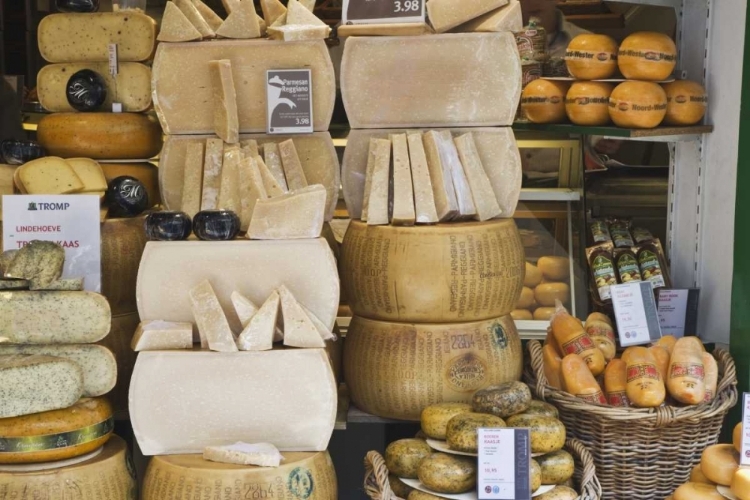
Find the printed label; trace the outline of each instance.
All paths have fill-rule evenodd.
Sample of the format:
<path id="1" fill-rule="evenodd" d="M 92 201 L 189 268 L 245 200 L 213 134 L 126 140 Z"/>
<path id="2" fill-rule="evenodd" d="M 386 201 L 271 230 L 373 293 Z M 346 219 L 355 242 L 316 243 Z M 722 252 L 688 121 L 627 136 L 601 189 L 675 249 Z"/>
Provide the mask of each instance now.
<path id="1" fill-rule="evenodd" d="M 346 25 L 359 24 L 425 22 L 425 0 L 344 0 L 342 11 L 342 24 Z"/>
<path id="2" fill-rule="evenodd" d="M 625 283 L 633 281 L 642 281 L 638 263 L 635 257 L 629 253 L 623 253 L 617 257 L 617 262 L 618 272 L 622 283 Z"/>
<path id="3" fill-rule="evenodd" d="M 626 391 L 607 392 L 607 401 L 611 406 L 620 407 L 627 407 L 631 406 L 629 399 L 628 399 Z"/>
<path id="4" fill-rule="evenodd" d="M 112 417 L 106 420 L 78 430 L 55 434 L 37 436 L 33 436 L 0 438 L 0 456 L 4 453 L 30 453 L 60 449 L 83 444 L 96 440 L 110 433 L 114 430 L 114 421 Z"/>
<path id="5" fill-rule="evenodd" d="M 594 404 L 606 404 L 606 400 L 602 392 L 600 391 L 591 394 L 576 394 L 576 396 L 586 402 Z"/>
<path id="6" fill-rule="evenodd" d="M 601 326 L 597 325 L 591 325 L 586 328 L 586 331 L 590 337 L 604 337 L 608 339 L 612 342 L 615 343 L 614 333 L 613 329 L 606 325 Z"/>
<path id="7" fill-rule="evenodd" d="M 591 265 L 593 272 L 595 283 L 599 293 L 600 299 L 604 301 L 611 299 L 611 293 L 610 286 L 617 284 L 613 263 L 611 259 L 604 255 L 596 256 Z"/>
<path id="8" fill-rule="evenodd" d="M 639 255 L 639 263 L 643 279 L 651 282 L 652 287 L 654 289 L 666 286 L 666 283 L 662 271 L 658 255 L 654 252 L 649 250 L 642 250 Z"/>
<path id="9" fill-rule="evenodd" d="M 617 55 L 613 53 L 599 51 L 599 52 L 575 50 L 566 50 L 564 58 L 567 60 L 573 60 L 577 61 L 582 60 L 586 60 L 592 62 L 608 62 L 617 60 Z"/>
<path id="10" fill-rule="evenodd" d="M 593 342 L 588 334 L 583 333 L 577 337 L 562 344 L 563 351 L 566 355 L 574 353 L 579 354 L 582 352 L 592 349 L 595 347 Z"/>
<path id="11" fill-rule="evenodd" d="M 609 106 L 610 108 L 625 112 L 630 110 L 636 112 L 646 112 L 666 110 L 667 106 L 667 103 L 661 104 L 640 105 L 622 101 L 618 101 L 614 99 L 610 98 Z M 628 245 L 615 245 L 618 246 L 633 246 L 633 242 Z"/>
<path id="12" fill-rule="evenodd" d="M 624 50 L 620 50 L 618 54 L 619 57 L 630 57 L 641 58 L 651 62 L 675 62 L 678 57 L 674 54 L 668 54 L 658 51 L 643 51 L 628 49 Z"/>
<path id="13" fill-rule="evenodd" d="M 475 392 L 481 388 L 487 376 L 487 368 L 483 360 L 474 354 L 469 353 L 462 356 L 450 360 L 446 369 L 446 374 L 445 378 L 454 390 L 461 392 Z"/>
<path id="14" fill-rule="evenodd" d="M 593 239 L 595 243 L 604 243 L 612 240 L 611 238 L 607 224 L 603 221 L 594 221 L 591 225 L 591 230 Z M 609 99 L 607 98 L 603 98 L 603 102 L 609 104 Z"/>
<path id="15" fill-rule="evenodd" d="M 590 97 L 578 96 L 580 97 L 568 98 L 566 96 L 565 103 L 568 104 L 581 106 L 592 105 L 603 105 L 608 106 L 609 102 L 609 97 Z M 594 241 L 598 243 L 609 241 L 609 239 L 600 239 L 604 236 L 600 233 L 593 235 Z"/>
<path id="16" fill-rule="evenodd" d="M 313 108 L 312 77 L 310 69 L 291 69 L 289 70 L 267 70 L 266 74 L 267 104 L 267 130 L 269 134 L 313 133 Z"/>
<path id="17" fill-rule="evenodd" d="M 672 363 L 670 366 L 669 378 L 684 378 L 682 377 L 692 378 L 703 381 L 705 374 L 703 365 L 687 363 Z"/>
<path id="18" fill-rule="evenodd" d="M 661 380 L 661 377 L 657 368 L 656 365 L 648 363 L 642 363 L 644 364 L 630 365 L 627 368 L 627 383 L 644 378 L 648 379 Z"/>

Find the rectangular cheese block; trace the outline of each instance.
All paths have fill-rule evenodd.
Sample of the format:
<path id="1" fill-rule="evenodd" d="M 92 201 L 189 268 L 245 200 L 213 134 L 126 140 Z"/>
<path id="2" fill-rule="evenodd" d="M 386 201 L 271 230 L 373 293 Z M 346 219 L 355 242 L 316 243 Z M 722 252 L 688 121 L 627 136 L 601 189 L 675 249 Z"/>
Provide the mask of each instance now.
<path id="1" fill-rule="evenodd" d="M 523 18 L 520 0 L 511 0 L 505 6 L 494 10 L 465 23 L 457 28 L 456 31 L 465 32 L 497 32 L 504 31 L 517 32 L 523 30 Z"/>
<path id="2" fill-rule="evenodd" d="M 307 187 L 271 198 L 258 200 L 254 207 L 247 234 L 248 239 L 270 240 L 275 239 L 279 240 L 307 238 L 316 238 L 320 237 L 322 230 L 326 205 L 326 190 L 318 184 Z"/>
<path id="3" fill-rule="evenodd" d="M 193 327 L 192 323 L 182 322 L 170 322 L 155 320 L 145 321 L 140 323 L 131 341 L 131 348 L 135 351 L 163 350 L 180 349 L 189 349 L 193 347 Z"/>
<path id="4" fill-rule="evenodd" d="M 313 128 L 317 131 L 328 130 L 335 100 L 335 80 L 332 62 L 324 41 L 285 42 L 284 41 L 250 40 L 213 41 L 192 43 L 161 43 L 156 52 L 152 72 L 154 106 L 165 134 L 209 134 L 214 132 L 214 114 L 210 73 L 208 63 L 214 60 L 225 59 L 231 61 L 238 112 L 240 133 L 265 132 L 267 123 L 266 69 L 287 69 L 310 68 L 312 73 Z"/>
<path id="5" fill-rule="evenodd" d="M 215 133 L 226 142 L 232 144 L 239 143 L 237 99 L 234 84 L 232 66 L 229 60 L 223 59 L 216 61 L 209 61 L 209 68 L 213 93 L 214 127 Z"/>
<path id="6" fill-rule="evenodd" d="M 201 204 L 201 210 L 209 210 L 217 208 L 219 192 L 221 183 L 221 175 L 224 152 L 224 144 L 222 140 L 217 138 L 210 138 L 205 140 L 205 156 L 203 168 L 203 178 Z M 184 190 L 184 179 L 183 177 L 180 193 L 179 206 L 182 207 L 182 190 Z M 184 152 L 183 150 L 185 161 L 187 160 L 187 152 L 188 146 L 192 143 L 186 142 Z"/>
<path id="7" fill-rule="evenodd" d="M 221 173 L 221 178 L 218 198 L 217 201 L 217 209 L 222 209 L 231 210 L 239 215 L 241 211 L 240 182 L 240 167 L 241 155 L 238 145 L 233 145 L 225 147 Z M 180 203 L 180 209 L 183 209 Z"/>
<path id="8" fill-rule="evenodd" d="M 476 210 L 478 220 L 482 221 L 494 218 L 502 214 L 490 182 L 479 157 L 472 134 L 468 133 L 460 136 L 455 139 L 455 144 L 458 151 L 465 174 L 470 187 L 472 196 Z"/>
<path id="9" fill-rule="evenodd" d="M 77 364 L 67 359 L 36 355 L 10 355 L 0 357 L 0 387 L 2 387 L 2 405 L 0 405 L 0 418 L 5 418 L 25 415 L 70 407 L 81 397 L 83 386 L 83 374 Z"/>
<path id="10" fill-rule="evenodd" d="M 189 291 L 194 320 L 199 331 L 205 337 L 209 347 L 212 351 L 227 352 L 237 351 L 234 335 L 230 329 L 224 312 L 209 281 L 203 280 Z"/>
<path id="11" fill-rule="evenodd" d="M 288 139 L 278 143 L 279 152 L 283 169 L 287 184 L 289 190 L 296 190 L 309 186 L 298 154 L 293 139 Z"/>
<path id="12" fill-rule="evenodd" d="M 186 157 L 184 182 L 182 196 L 181 209 L 192 219 L 201 209 L 204 159 L 203 150 L 203 145 L 199 140 L 188 145 Z"/>
<path id="13" fill-rule="evenodd" d="M 326 220 L 332 220 L 338 199 L 340 186 L 339 160 L 330 135 L 327 131 L 313 134 L 295 135 L 240 135 L 240 140 L 254 139 L 258 142 L 259 148 L 263 150 L 267 165 L 279 182 L 284 179 L 283 186 L 286 191 L 287 186 L 281 166 L 281 160 L 278 154 L 278 143 L 293 138 L 294 146 L 300 161 L 306 181 L 310 184 L 321 184 L 326 188 L 327 194 Z M 180 210 L 182 193 L 187 146 L 192 141 L 205 141 L 216 136 L 167 136 L 159 161 L 159 179 L 161 196 L 164 204 L 170 210 Z"/>
<path id="14" fill-rule="evenodd" d="M 231 445 L 221 446 L 209 446 L 204 449 L 203 454 L 203 458 L 210 461 L 242 465 L 253 465 L 263 467 L 279 467 L 282 457 L 280 453 L 276 447 L 269 443 L 263 443 L 251 444 L 238 442 Z"/>
<path id="15" fill-rule="evenodd" d="M 337 388 L 326 350 L 321 349 L 285 349 L 261 352 L 245 351 L 233 353 L 182 351 L 153 351 L 140 353 L 136 362 L 130 386 L 130 416 L 135 436 L 144 456 L 185 453 L 202 453 L 205 447 L 229 445 L 238 441 L 271 443 L 282 451 L 313 451 L 326 449 L 334 428 L 337 405 Z"/>
<path id="16" fill-rule="evenodd" d="M 436 223 L 439 221 L 434 197 L 432 183 L 421 134 L 420 132 L 412 132 L 407 134 L 407 139 L 414 193 L 415 215 L 415 222 L 423 224 L 430 223 Z M 365 185 L 365 197 L 368 189 Z"/>
<path id="17" fill-rule="evenodd" d="M 151 106 L 151 68 L 145 65 L 135 62 L 120 62 L 118 70 L 118 74 L 114 76 L 110 74 L 108 62 L 93 62 L 91 63 L 68 63 L 52 64 L 42 67 L 37 76 L 37 90 L 40 103 L 47 110 L 51 112 L 71 112 L 75 111 L 69 103 L 66 96 L 67 83 L 71 76 L 77 72 L 85 69 L 93 71 L 99 75 L 104 81 L 106 90 L 106 97 L 102 106 L 102 110 L 111 110 L 113 102 L 122 104 L 122 110 L 126 112 L 142 112 L 148 110 Z"/>
<path id="18" fill-rule="evenodd" d="M 456 189 L 454 186 L 451 165 L 446 161 L 445 157 L 441 152 L 440 144 L 442 140 L 439 133 L 435 131 L 430 131 L 423 134 L 423 143 L 425 151 L 428 168 L 431 178 L 434 198 L 436 203 L 437 214 L 440 221 L 453 219 L 459 212 L 459 207 Z"/>
<path id="19" fill-rule="evenodd" d="M 188 291 L 204 279 L 210 280 L 233 331 L 241 332 L 242 326 L 233 309 L 231 294 L 236 291 L 247 297 L 255 304 L 262 304 L 274 290 L 283 284 L 329 328 L 333 328 L 338 310 L 340 290 L 337 266 L 330 247 L 324 238 L 305 240 L 271 241 L 254 241 L 242 240 L 213 242 L 209 241 L 147 242 L 139 267 L 136 296 L 141 320 L 193 321 Z"/>
<path id="20" fill-rule="evenodd" d="M 294 41 L 317 40 L 325 39 L 330 35 L 331 29 L 326 25 L 321 26 L 301 25 L 291 25 L 287 24 L 282 26 L 268 28 L 269 38 L 273 40 Z"/>
<path id="21" fill-rule="evenodd" d="M 75 363 L 81 370 L 83 378 L 82 397 L 95 397 L 105 395 L 113 389 L 117 380 L 117 363 L 112 351 L 101 345 L 72 344 L 50 345 L 6 345 L 0 344 L 0 356 L 13 355 L 35 355 L 50 356 L 67 359 Z"/>
<path id="22" fill-rule="evenodd" d="M 426 8 L 430 23 L 437 33 L 443 33 L 457 26 L 495 9 L 497 9 L 507 4 L 509 0 L 464 0 L 460 2 L 453 0 L 429 0 L 426 4 Z"/>
<path id="23" fill-rule="evenodd" d="M 105 62 L 109 60 L 109 44 L 117 44 L 119 62 L 136 62 L 148 60 L 152 56 L 156 41 L 156 22 L 147 15 L 131 11 L 124 12 L 51 14 L 43 18 L 38 27 L 38 45 L 40 53 L 45 60 L 53 63 L 76 62 Z"/>
<path id="24" fill-rule="evenodd" d="M 337 30 L 338 37 L 361 36 L 416 36 L 430 34 L 434 32 L 428 24 L 424 23 L 386 23 L 382 24 L 368 24 L 346 25 L 340 25 Z"/>
<path id="25" fill-rule="evenodd" d="M 469 132 L 472 133 L 481 162 L 489 179 L 502 213 L 502 217 L 512 217 L 517 205 L 521 190 L 522 170 L 520 154 L 512 128 L 466 128 L 464 129 L 450 129 L 454 138 Z M 369 144 L 370 138 L 386 138 L 395 133 L 430 132 L 427 130 L 384 129 L 386 130 L 351 130 L 348 136 L 342 167 L 342 177 L 343 195 L 351 218 L 359 218 L 362 211 L 362 201 L 364 196 Z M 427 135 L 423 135 L 423 143 L 427 150 Z M 435 183 L 435 176 L 431 176 L 431 181 Z"/>
<path id="26" fill-rule="evenodd" d="M 254 350 L 259 351 L 272 349 L 273 345 L 280 304 L 280 298 L 278 292 L 274 291 L 264 303 L 261 308 L 254 313 L 247 322 L 237 341 L 238 348 L 241 350 Z"/>
<path id="27" fill-rule="evenodd" d="M 415 221 L 414 190 L 413 189 L 412 178 L 406 134 L 393 134 L 390 139 L 392 144 L 393 154 L 393 211 L 391 219 L 391 223 L 395 225 L 414 225 Z"/>
<path id="28" fill-rule="evenodd" d="M 473 218 L 476 214 L 476 209 L 469 183 L 451 134 L 450 130 L 444 130 L 436 134 L 436 143 L 440 157 L 443 166 L 447 166 L 450 171 L 458 205 L 458 212 L 455 217 L 462 220 Z"/>
<path id="29" fill-rule="evenodd" d="M 390 140 L 380 139 L 373 139 L 370 143 L 370 149 L 369 154 L 373 156 L 373 165 L 368 198 L 367 221 L 368 225 L 379 225 L 388 224 L 389 220 L 389 191 L 390 169 L 391 144 Z"/>
<path id="30" fill-rule="evenodd" d="M 28 194 L 66 194 L 80 192 L 84 187 L 83 183 L 69 164 L 59 157 L 50 156 L 33 160 L 19 167 L 18 172 L 19 179 Z"/>
<path id="31" fill-rule="evenodd" d="M 247 231 L 253 216 L 256 205 L 259 201 L 264 200 L 268 197 L 263 182 L 258 166 L 253 158 L 247 157 L 241 160 L 239 167 L 240 207 L 240 225 L 241 231 Z"/>
<path id="32" fill-rule="evenodd" d="M 352 128 L 388 128 L 486 126 L 511 126 L 516 113 L 521 91 L 521 64 L 513 33 L 495 33 L 489 34 L 463 33 L 418 37 L 351 37 L 346 40 L 341 67 L 340 85 L 348 119 Z"/>
<path id="33" fill-rule="evenodd" d="M 27 344 L 91 343 L 99 341 L 109 333 L 111 316 L 109 304 L 102 295 L 90 292 L 64 291 L 0 291 L 0 343 Z"/>

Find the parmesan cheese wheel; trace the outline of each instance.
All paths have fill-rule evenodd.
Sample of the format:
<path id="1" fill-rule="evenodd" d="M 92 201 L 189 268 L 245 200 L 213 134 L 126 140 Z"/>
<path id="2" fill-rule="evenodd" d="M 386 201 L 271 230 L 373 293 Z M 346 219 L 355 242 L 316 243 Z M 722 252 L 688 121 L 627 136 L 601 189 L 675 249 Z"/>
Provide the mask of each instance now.
<path id="1" fill-rule="evenodd" d="M 739 453 L 734 449 L 733 445 L 727 444 L 718 444 L 710 446 L 703 451 L 701 458 L 701 470 L 707 479 L 719 485 L 730 486 L 734 473 L 739 469 Z"/>
<path id="2" fill-rule="evenodd" d="M 106 395 L 111 403 L 114 410 L 116 419 L 129 419 L 129 407 L 128 394 L 131 377 L 137 354 L 130 346 L 131 339 L 140 321 L 138 312 L 112 316 L 110 333 L 97 344 L 107 347 L 114 354 L 117 364 L 117 381 L 113 390 Z"/>
<path id="3" fill-rule="evenodd" d="M 667 35 L 654 32 L 636 32 L 625 38 L 620 46 L 618 54 L 618 64 L 620 71 L 626 79 L 634 80 L 655 81 L 665 80 L 670 77 L 675 67 L 677 59 L 677 49 L 673 40 Z"/>
<path id="4" fill-rule="evenodd" d="M 617 42 L 609 36 L 593 34 L 582 34 L 573 38 L 569 44 L 565 54 L 566 65 L 569 72 L 574 78 L 581 80 L 593 80 L 610 78 L 617 69 L 617 55 L 618 49 Z"/>
<path id="5" fill-rule="evenodd" d="M 739 469 L 734 473 L 731 484 L 731 492 L 741 500 L 750 500 L 750 469 Z"/>
<path id="6" fill-rule="evenodd" d="M 9 418 L 0 419 L 0 439 L 3 443 L 3 447 L 0 451 L 0 464 L 11 464 L 49 462 L 77 457 L 90 452 L 104 445 L 109 439 L 114 427 L 114 423 L 111 406 L 105 398 L 85 398 L 68 408 Z"/>
<path id="7" fill-rule="evenodd" d="M 32 498 L 47 499 L 103 500 L 104 491 L 109 492 L 106 498 L 132 500 L 137 498 L 137 487 L 134 468 L 125 442 L 117 436 L 112 436 L 100 453 L 88 460 L 76 464 L 53 469 L 30 472 L 21 472 L 0 470 L 0 490 L 5 498 L 12 499 Z"/>
<path id="8" fill-rule="evenodd" d="M 515 309 L 509 314 L 515 321 L 528 320 L 534 320 L 533 315 L 531 311 L 527 309 Z"/>
<path id="9" fill-rule="evenodd" d="M 627 81 L 618 85 L 611 93 L 609 103 L 609 111 L 612 121 L 619 127 L 644 129 L 657 127 L 665 117 L 667 106 L 667 96 L 661 86 L 655 83 L 639 81 Z"/>
<path id="10" fill-rule="evenodd" d="M 564 304 L 570 300 L 570 287 L 565 283 L 558 283 L 550 282 L 548 283 L 543 283 L 537 286 L 534 291 L 534 295 L 536 302 L 543 306 L 548 307 L 554 306 L 557 300 Z"/>
<path id="11" fill-rule="evenodd" d="M 204 460 L 200 454 L 156 456 L 151 459 L 144 478 L 141 500 L 193 500 L 199 492 L 202 499 L 204 494 L 213 497 L 213 492 L 223 500 L 272 499 L 338 500 L 336 473 L 328 451 L 322 451 L 317 453 L 283 452 L 284 459 L 279 467 L 275 468 L 220 463 Z"/>
<path id="12" fill-rule="evenodd" d="M 382 322 L 354 316 L 350 325 L 344 348 L 344 371 L 353 404 L 364 411 L 383 417 L 417 421 L 424 407 L 441 402 L 471 402 L 473 393 L 485 387 L 520 379 L 522 368 L 522 352 L 521 343 L 513 321 L 509 316 L 471 323 L 451 324 L 417 324 Z"/>
<path id="13" fill-rule="evenodd" d="M 531 308 L 535 301 L 535 294 L 533 290 L 525 286 L 522 289 L 520 297 L 516 304 L 516 309 L 527 309 Z"/>
<path id="14" fill-rule="evenodd" d="M 680 80 L 669 83 L 662 84 L 667 96 L 667 108 L 664 123 L 671 125 L 686 126 L 693 125 L 701 121 L 706 112 L 708 97 L 705 88 L 697 82 L 685 80 Z"/>
<path id="15" fill-rule="evenodd" d="M 506 315 L 514 308 L 522 289 L 525 265 L 523 247 L 515 223 L 511 218 L 484 222 L 469 222 L 458 224 L 439 224 L 435 226 L 371 226 L 353 219 L 346 233 L 341 250 L 340 276 L 354 315 L 380 320 L 427 323 L 442 323 L 486 320 Z"/>
<path id="16" fill-rule="evenodd" d="M 605 125 L 610 122 L 609 107 L 609 98 L 614 87 L 612 84 L 600 82 L 574 82 L 571 86 L 566 95 L 565 105 L 566 113 L 570 121 L 576 125 L 589 126 L 598 126 Z"/>
<path id="17" fill-rule="evenodd" d="M 673 496 L 674 500 L 724 500 L 724 497 L 717 491 L 716 486 L 707 484 L 699 483 L 689 482 L 682 485 L 674 492 Z"/>
<path id="18" fill-rule="evenodd" d="M 151 116 L 133 113 L 55 113 L 43 117 L 38 124 L 37 139 L 50 155 L 66 158 L 84 157 L 95 159 L 149 159 L 159 153 L 162 145 L 162 131 L 157 121 Z"/>
<path id="19" fill-rule="evenodd" d="M 538 267 L 526 261 L 525 270 L 524 287 L 533 288 L 540 284 L 543 278 L 543 274 Z"/>
<path id="20" fill-rule="evenodd" d="M 521 100 L 521 108 L 526 117 L 533 123 L 543 124 L 548 123 L 559 123 L 564 121 L 566 117 L 565 108 L 565 97 L 568 90 L 568 83 L 542 79 L 537 79 L 527 84 L 522 93 Z"/>

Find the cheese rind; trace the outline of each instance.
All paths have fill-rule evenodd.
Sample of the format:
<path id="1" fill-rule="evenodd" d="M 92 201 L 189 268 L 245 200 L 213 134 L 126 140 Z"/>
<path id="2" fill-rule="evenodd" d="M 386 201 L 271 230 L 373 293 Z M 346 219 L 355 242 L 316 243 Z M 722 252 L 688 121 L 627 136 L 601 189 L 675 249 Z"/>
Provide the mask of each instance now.
<path id="1" fill-rule="evenodd" d="M 151 320 L 140 323 L 135 333 L 131 342 L 131 348 L 136 351 L 183 349 L 188 349 L 193 347 L 193 325 L 191 323 L 156 321 Z"/>
<path id="2" fill-rule="evenodd" d="M 223 310 L 208 280 L 204 280 L 189 291 L 194 318 L 198 328 L 206 338 L 209 347 L 212 351 L 227 352 L 237 352 L 234 336 L 230 328 Z"/>
<path id="3" fill-rule="evenodd" d="M 82 291 L 84 288 L 84 278 L 67 278 L 63 279 L 58 279 L 48 284 L 44 284 L 36 279 L 29 280 L 29 289 L 32 291 Z"/>
<path id="4" fill-rule="evenodd" d="M 209 446 L 204 449 L 203 454 L 204 459 L 216 462 L 243 465 L 254 465 L 262 467 L 279 467 L 282 458 L 283 458 L 276 447 L 269 443 L 263 443 L 251 444 L 238 442 L 231 445 L 221 446 Z"/>
<path id="5" fill-rule="evenodd" d="M 367 225 L 379 225 L 388 224 L 389 220 L 389 191 L 390 169 L 391 144 L 390 140 L 382 139 L 371 139 L 370 144 L 369 154 L 372 158 L 373 165 L 368 198 L 367 221 Z"/>
<path id="6" fill-rule="evenodd" d="M 268 199 L 259 199 L 255 205 L 249 225 L 247 235 L 249 239 L 267 240 L 272 239 L 282 240 L 286 239 L 317 238 L 321 236 L 326 206 L 326 189 L 320 185 L 313 185 Z"/>
<path id="7" fill-rule="evenodd" d="M 282 451 L 311 450 L 326 450 L 334 426 L 337 403 L 336 385 L 327 354 L 323 349 L 284 349 L 261 352 L 245 351 L 235 353 L 172 351 L 155 351 L 139 353 L 130 386 L 130 414 L 135 435 L 144 455 L 157 455 L 183 453 L 201 453 L 206 446 L 228 445 L 237 441 L 252 442 L 269 442 Z M 187 390 L 176 391 L 174 387 L 183 387 Z"/>
<path id="8" fill-rule="evenodd" d="M 66 194 L 79 192 L 84 189 L 84 184 L 70 165 L 59 157 L 49 156 L 30 161 L 18 168 L 18 176 L 28 194 Z"/>
<path id="9" fill-rule="evenodd" d="M 508 0 L 470 0 L 458 3 L 452 0 L 430 0 L 426 5 L 427 13 L 431 24 L 437 33 L 443 33 L 459 25 L 482 15 L 494 9 L 500 8 L 508 3 Z"/>
<path id="10" fill-rule="evenodd" d="M 471 194 L 477 211 L 477 219 L 482 221 L 494 218 L 502 214 L 485 169 L 481 162 L 472 134 L 468 133 L 458 137 L 454 141 L 456 146 L 471 190 Z"/>
<path id="11" fill-rule="evenodd" d="M 214 126 L 216 134 L 226 142 L 232 144 L 239 143 L 237 100 L 234 84 L 232 66 L 229 60 L 224 59 L 209 62 L 213 92 Z"/>
<path id="12" fill-rule="evenodd" d="M 499 32 L 504 31 L 517 32 L 523 30 L 523 22 L 521 5 L 520 0 L 511 0 L 506 5 L 482 15 L 463 24 L 456 29 L 456 31 L 465 32 Z"/>
<path id="13" fill-rule="evenodd" d="M 254 5 L 252 1 L 243 0 L 232 10 L 216 32 L 216 34 L 222 37 L 236 39 L 246 39 L 257 38 L 261 36 L 261 31 Z"/>
<path id="14" fill-rule="evenodd" d="M 202 39 L 202 34 L 193 24 L 183 12 L 173 1 L 167 1 L 162 19 L 161 25 L 157 40 L 161 42 L 188 42 Z"/>
<path id="15" fill-rule="evenodd" d="M 207 210 L 216 209 L 218 205 L 218 200 L 221 183 L 221 175 L 224 152 L 224 144 L 222 140 L 213 138 L 206 139 L 205 152 L 205 159 L 203 169 L 203 179 L 201 205 L 201 210 Z M 186 155 L 190 143 L 186 143 Z"/>
<path id="16" fill-rule="evenodd" d="M 338 37 L 361 36 L 415 36 L 429 34 L 434 32 L 428 24 L 424 23 L 400 23 L 394 24 L 388 23 L 386 24 L 370 24 L 348 25 L 340 25 L 337 30 Z"/>
<path id="17" fill-rule="evenodd" d="M 407 133 L 407 138 L 413 188 L 414 192 L 415 218 L 415 223 L 437 223 L 438 219 L 431 178 L 422 139 L 422 134 L 418 132 L 414 133 Z M 365 186 L 365 196 L 367 196 L 367 186 Z M 368 162 L 368 172 L 370 167 Z"/>
<path id="18" fill-rule="evenodd" d="M 284 345 L 295 347 L 308 348 L 324 348 L 325 344 L 318 331 L 315 325 L 302 307 L 302 306 L 288 289 L 283 285 L 277 289 L 280 297 L 284 326 Z"/>
<path id="19" fill-rule="evenodd" d="M 414 191 L 412 181 L 412 175 L 407 142 L 406 134 L 394 134 L 390 137 L 393 150 L 393 213 L 391 219 L 391 224 L 402 225 L 414 225 L 415 221 Z"/>
<path id="20" fill-rule="evenodd" d="M 185 166 L 185 170 L 184 183 L 182 193 L 181 209 L 192 219 L 201 209 L 203 175 L 204 159 L 202 142 L 197 141 L 188 144 Z"/>
<path id="21" fill-rule="evenodd" d="M 249 319 L 238 339 L 237 343 L 239 350 L 261 351 L 272 349 L 274 340 L 280 302 L 280 298 L 278 292 L 274 291 L 255 314 Z"/>

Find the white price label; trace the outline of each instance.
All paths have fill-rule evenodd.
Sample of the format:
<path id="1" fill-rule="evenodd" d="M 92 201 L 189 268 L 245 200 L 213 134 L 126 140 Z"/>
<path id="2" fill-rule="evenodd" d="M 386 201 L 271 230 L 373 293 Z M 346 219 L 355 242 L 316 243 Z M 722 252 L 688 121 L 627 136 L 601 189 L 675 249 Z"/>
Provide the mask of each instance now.
<path id="1" fill-rule="evenodd" d="M 118 48 L 117 44 L 109 44 L 108 49 L 109 72 L 112 76 L 116 76 L 119 73 Z"/>

